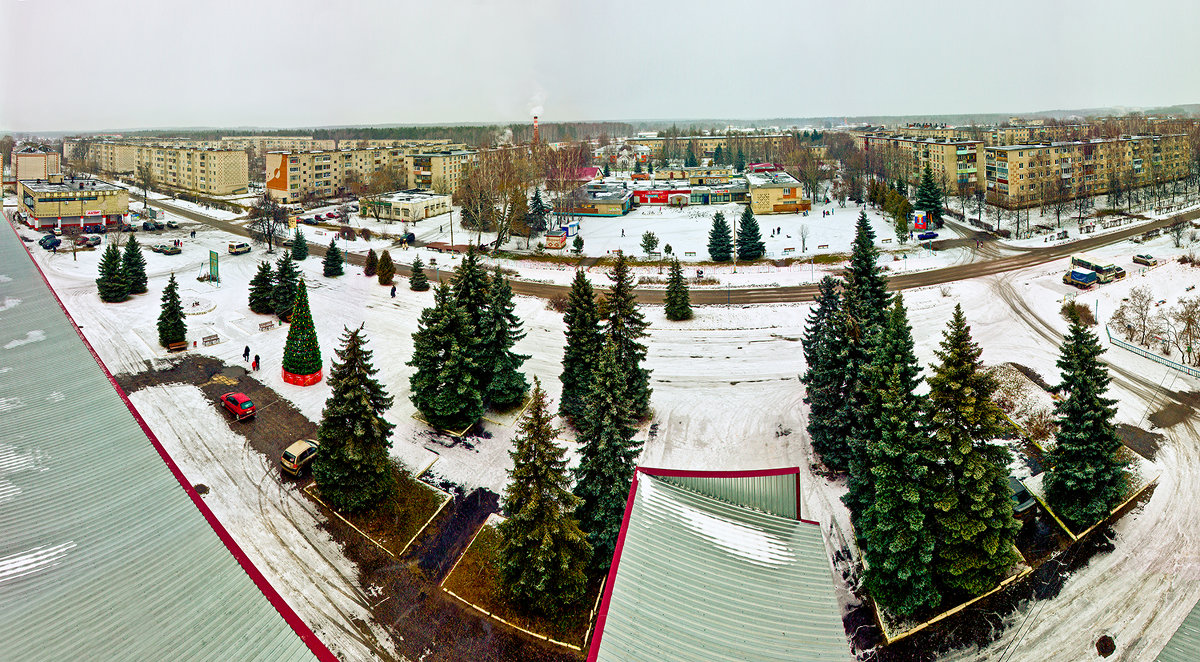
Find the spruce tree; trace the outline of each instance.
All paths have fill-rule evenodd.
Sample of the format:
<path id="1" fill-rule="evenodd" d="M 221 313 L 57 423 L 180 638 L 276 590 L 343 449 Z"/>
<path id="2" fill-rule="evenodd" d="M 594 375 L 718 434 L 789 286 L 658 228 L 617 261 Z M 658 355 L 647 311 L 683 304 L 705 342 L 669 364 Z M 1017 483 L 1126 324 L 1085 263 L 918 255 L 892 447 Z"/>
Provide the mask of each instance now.
<path id="1" fill-rule="evenodd" d="M 714 155 L 713 160 L 714 164 L 720 165 L 724 165 L 724 157 L 723 150 L 721 145 L 717 145 L 714 151 Z"/>
<path id="2" fill-rule="evenodd" d="M 873 396 L 870 410 L 865 415 L 878 419 L 878 437 L 868 441 L 867 451 L 873 491 L 869 496 L 869 504 L 856 531 L 867 569 L 864 585 L 878 603 L 894 613 L 904 616 L 930 612 L 940 603 L 941 598 L 935 583 L 935 537 L 932 525 L 932 505 L 938 494 L 942 477 L 937 457 L 928 438 L 918 426 L 919 413 L 915 391 L 920 381 L 920 372 L 902 299 L 897 295 L 886 324 L 873 331 L 873 360 L 866 372 Z"/>
<path id="3" fill-rule="evenodd" d="M 679 262 L 677 258 L 672 260 L 665 295 L 665 314 L 668 319 L 674 321 L 687 320 L 693 318 L 693 312 L 691 307 L 689 290 Z"/>
<path id="4" fill-rule="evenodd" d="M 643 172 L 640 161 L 635 157 L 634 160 L 634 164 L 633 173 L 638 174 Z"/>
<path id="5" fill-rule="evenodd" d="M 423 268 L 423 262 L 418 254 L 414 259 L 411 266 L 411 272 L 409 286 L 412 291 L 427 291 L 430 287 L 429 282 Z"/>
<path id="6" fill-rule="evenodd" d="M 297 226 L 295 233 L 291 249 L 293 260 L 300 261 L 306 259 L 309 254 L 307 241 L 301 229 Z"/>
<path id="7" fill-rule="evenodd" d="M 456 267 L 452 281 L 455 300 L 457 305 L 466 315 L 473 328 L 480 328 L 489 302 L 490 290 L 487 273 L 479 262 L 478 252 L 474 246 L 469 246 L 463 261 Z"/>
<path id="8" fill-rule="evenodd" d="M 533 196 L 529 204 L 529 208 L 530 228 L 536 232 L 542 232 L 546 230 L 547 226 L 547 220 L 551 211 L 549 207 L 544 201 L 540 194 L 540 189 L 535 188 Z"/>
<path id="9" fill-rule="evenodd" d="M 647 172 L 650 176 L 654 174 L 654 165 L 652 160 L 648 159 L 647 162 Z"/>
<path id="10" fill-rule="evenodd" d="M 122 269 L 122 261 L 120 252 L 114 243 L 109 243 L 103 255 L 99 265 L 99 276 L 96 281 L 99 296 L 103 302 L 120 302 L 126 300 L 129 294 L 129 284 Z"/>
<path id="11" fill-rule="evenodd" d="M 710 259 L 716 262 L 726 262 L 732 259 L 733 246 L 730 227 L 726 221 L 723 213 L 718 211 L 714 215 L 707 246 Z"/>
<path id="12" fill-rule="evenodd" d="M 363 271 L 363 275 L 369 277 L 375 277 L 378 263 L 378 257 L 372 247 L 366 256 Z"/>
<path id="13" fill-rule="evenodd" d="M 275 272 L 275 282 L 272 292 L 272 302 L 273 310 L 280 320 L 287 321 L 290 317 L 298 289 L 299 275 L 288 251 L 284 251 L 277 264 Z"/>
<path id="14" fill-rule="evenodd" d="M 844 392 L 846 375 L 843 369 L 842 354 L 844 346 L 844 324 L 839 280 L 828 275 L 820 281 L 817 305 L 810 313 L 802 340 L 807 369 L 801 379 L 806 389 L 804 402 L 809 405 L 808 430 L 813 449 L 821 458 L 823 465 L 834 470 L 846 470 L 849 464 L 847 440 L 849 427 L 844 415 Z"/>
<path id="15" fill-rule="evenodd" d="M 159 344 L 164 348 L 173 343 L 186 342 L 186 325 L 180 297 L 178 291 L 178 285 L 173 273 L 172 273 L 162 295 L 162 305 L 157 327 Z"/>
<path id="16" fill-rule="evenodd" d="M 330 243 L 322 262 L 323 268 L 323 275 L 326 277 L 335 277 L 344 275 L 343 258 L 342 252 L 336 245 L 336 236 Z"/>
<path id="17" fill-rule="evenodd" d="M 740 173 L 744 172 L 746 165 L 746 160 L 743 152 L 740 146 L 736 153 L 736 157 L 734 165 L 736 172 Z"/>
<path id="18" fill-rule="evenodd" d="M 411 401 L 430 425 L 442 430 L 459 430 L 474 424 L 483 415 L 484 405 L 477 375 L 480 371 L 474 360 L 472 335 L 476 331 L 457 304 L 448 283 L 443 283 L 436 289 L 434 306 L 423 310 L 418 323 L 418 329 L 413 335 L 413 358 L 406 364 L 417 369 L 410 378 Z"/>
<path id="19" fill-rule="evenodd" d="M 1098 358 L 1106 351 L 1073 309 L 1070 315 L 1070 328 L 1061 348 L 1061 355 L 1057 363 L 1062 379 L 1058 392 L 1065 397 L 1055 404 L 1058 429 L 1054 447 L 1049 453 L 1050 468 L 1045 481 L 1047 500 L 1054 511 L 1078 532 L 1106 517 L 1124 498 L 1127 486 L 1124 474 L 1127 464 L 1120 456 L 1122 445 L 1113 423 L 1117 400 L 1105 396 L 1111 381 L 1107 368 Z"/>
<path id="20" fill-rule="evenodd" d="M 913 207 L 917 210 L 926 211 L 929 218 L 937 227 L 941 227 L 942 220 L 943 193 L 935 181 L 930 167 L 926 165 L 923 170 L 920 182 L 916 192 L 916 198 Z"/>
<path id="21" fill-rule="evenodd" d="M 854 294 L 853 301 L 846 301 L 855 307 L 850 313 L 864 329 L 882 323 L 889 305 L 889 295 L 887 291 L 887 279 L 878 264 L 880 253 L 875 244 L 875 234 L 863 209 L 857 219 L 855 236 L 852 247 L 852 254 L 847 274 L 847 289 Z"/>
<path id="22" fill-rule="evenodd" d="M 751 208 L 748 204 L 743 210 L 737 234 L 737 251 L 739 259 L 748 261 L 761 258 L 765 253 L 765 244 L 762 240 L 758 224 Z"/>
<path id="23" fill-rule="evenodd" d="M 301 279 L 294 299 L 282 362 L 282 370 L 297 375 L 312 375 L 321 370 L 323 365 L 318 340 L 310 310 L 305 282 Z"/>
<path id="24" fill-rule="evenodd" d="M 502 540 L 499 550 L 502 583 L 511 601 L 531 611 L 554 619 L 573 610 L 586 591 L 586 570 L 591 554 L 591 547 L 574 514 L 581 500 L 570 492 L 570 481 L 564 447 L 554 443 L 560 430 L 552 426 L 553 414 L 539 380 L 535 379 L 530 406 L 520 425 L 510 453 L 513 463 L 505 493 L 505 506 L 509 516 L 498 527 Z"/>
<path id="25" fill-rule="evenodd" d="M 334 351 L 338 359 L 333 361 L 328 379 L 331 394 L 326 401 L 318 431 L 319 451 L 314 458 L 312 472 L 322 498 L 334 508 L 344 512 L 358 511 L 377 503 L 394 485 L 388 451 L 391 445 L 390 436 L 394 426 L 382 416 L 391 407 L 393 399 L 374 376 L 378 371 L 372 364 L 372 351 L 366 349 L 367 340 L 360 327 L 354 330 L 345 329 L 340 348 Z"/>
<path id="26" fill-rule="evenodd" d="M 936 496 L 934 515 L 934 532 L 938 539 L 936 567 L 940 586 L 965 595 L 978 595 L 994 587 L 1020 558 L 1012 544 L 1019 528 L 1012 513 L 1012 493 L 1008 483 L 1008 467 L 1011 457 L 1007 448 L 991 442 L 1002 430 L 1003 415 L 991 398 L 999 385 L 982 367 L 980 348 L 971 338 L 961 307 L 957 305 L 936 355 L 940 362 L 932 366 L 928 382 L 930 390 L 925 399 L 924 427 L 944 468 L 943 486 Z"/>
<path id="27" fill-rule="evenodd" d="M 520 318 L 516 314 L 511 287 L 498 268 L 491 278 L 490 299 L 478 333 L 480 341 L 480 364 L 486 371 L 482 384 L 484 401 L 495 409 L 503 411 L 520 404 L 529 388 L 528 382 L 520 369 L 529 356 L 514 353 L 514 344 L 525 337 Z"/>
<path id="28" fill-rule="evenodd" d="M 261 261 L 258 270 L 250 282 L 249 301 L 249 308 L 254 312 L 260 314 L 274 314 L 273 294 L 275 282 L 274 272 L 269 262 Z"/>
<path id="29" fill-rule="evenodd" d="M 623 253 L 619 253 L 613 272 L 609 275 L 614 284 L 605 300 L 607 319 L 605 330 L 606 341 L 612 342 L 619 368 L 625 373 L 631 411 L 634 417 L 641 418 L 649 413 L 651 389 L 649 382 L 650 371 L 642 367 L 647 354 L 647 347 L 639 340 L 646 335 L 645 330 L 648 325 L 639 309 L 633 290 L 633 280 Z"/>
<path id="30" fill-rule="evenodd" d="M 576 482 L 575 495 L 582 500 L 577 512 L 581 528 L 587 532 L 593 549 L 593 569 L 601 574 L 609 567 L 618 537 L 627 498 L 642 444 L 634 440 L 634 414 L 625 371 L 621 367 L 615 342 L 609 338 L 605 343 L 595 369 L 594 381 L 589 395 L 579 436 L 581 461 L 575 472 Z"/>
<path id="31" fill-rule="evenodd" d="M 603 345 L 603 335 L 594 291 L 583 270 L 577 270 L 571 286 L 563 319 L 566 330 L 566 339 L 562 364 L 563 369 L 559 379 L 562 384 L 562 391 L 559 412 L 560 416 L 579 427 L 586 408 L 585 404 L 592 385 L 594 362 Z"/>
<path id="32" fill-rule="evenodd" d="M 146 271 L 146 262 L 140 246 L 135 237 L 131 235 L 124 250 L 121 269 L 128 285 L 130 294 L 141 294 L 148 292 L 148 281 Z"/>
<path id="33" fill-rule="evenodd" d="M 395 266 L 390 255 L 389 251 L 385 249 L 380 256 L 376 270 L 378 281 L 380 285 L 391 285 L 395 275 Z"/>
<path id="34" fill-rule="evenodd" d="M 602 173 L 604 177 L 609 177 L 611 174 L 610 165 L 606 162 L 603 167 L 603 169 Z"/>
<path id="35" fill-rule="evenodd" d="M 698 161 L 696 153 L 696 145 L 695 141 L 689 141 L 685 158 L 685 167 L 695 167 L 698 165 Z"/>

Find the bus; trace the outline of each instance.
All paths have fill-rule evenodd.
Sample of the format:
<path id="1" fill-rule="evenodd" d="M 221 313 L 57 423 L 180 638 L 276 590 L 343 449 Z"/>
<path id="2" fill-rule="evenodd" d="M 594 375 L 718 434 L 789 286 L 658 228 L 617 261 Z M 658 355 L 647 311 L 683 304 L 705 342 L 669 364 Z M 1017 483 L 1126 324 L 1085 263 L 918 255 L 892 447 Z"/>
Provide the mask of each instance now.
<path id="1" fill-rule="evenodd" d="M 1118 277 L 1118 271 L 1124 271 L 1119 269 L 1116 265 L 1106 259 L 1083 254 L 1076 254 L 1071 257 L 1071 262 L 1072 266 L 1090 270 L 1096 273 L 1099 283 L 1109 283 Z"/>

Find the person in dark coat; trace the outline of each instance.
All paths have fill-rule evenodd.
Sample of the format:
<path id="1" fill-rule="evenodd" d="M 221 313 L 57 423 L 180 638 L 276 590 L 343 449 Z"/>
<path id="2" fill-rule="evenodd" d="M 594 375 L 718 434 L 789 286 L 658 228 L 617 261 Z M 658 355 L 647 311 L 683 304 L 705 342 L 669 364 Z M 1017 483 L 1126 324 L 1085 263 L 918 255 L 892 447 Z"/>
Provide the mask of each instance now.
<path id="1" fill-rule="evenodd" d="M 396 294 L 396 286 L 393 284 L 391 288 L 390 295 L 391 293 L 391 298 L 395 298 Z"/>
<path id="2" fill-rule="evenodd" d="M 243 354 L 244 361 L 249 361 L 250 353 L 250 348 L 247 346 L 245 346 Z"/>

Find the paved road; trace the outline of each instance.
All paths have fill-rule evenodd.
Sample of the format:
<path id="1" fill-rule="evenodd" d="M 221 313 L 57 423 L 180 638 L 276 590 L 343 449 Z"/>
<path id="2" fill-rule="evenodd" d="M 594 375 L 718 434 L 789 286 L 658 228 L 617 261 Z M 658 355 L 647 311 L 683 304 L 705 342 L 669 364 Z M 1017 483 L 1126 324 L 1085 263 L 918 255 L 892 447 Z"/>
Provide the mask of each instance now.
<path id="1" fill-rule="evenodd" d="M 1177 221 L 1189 221 L 1200 218 L 1200 209 L 1144 224 L 1136 225 L 1110 233 L 1044 248 L 1022 248 L 1023 253 L 986 261 L 955 265 L 926 271 L 890 275 L 889 287 L 893 291 L 930 286 L 1025 268 L 1139 236 L 1148 230 L 1165 228 Z M 729 289 L 692 289 L 690 293 L 692 304 L 736 304 L 802 302 L 814 300 L 817 292 L 815 284 L 794 286 Z M 154 203 L 176 214 L 234 234 L 249 236 L 249 232 L 240 225 L 214 219 L 160 200 Z M 511 286 L 515 293 L 546 298 L 566 295 L 570 287 L 558 285 L 512 281 Z M 645 289 L 637 291 L 638 300 L 643 303 L 664 303 L 664 290 Z M 361 266 L 364 262 L 364 256 L 352 254 L 347 256 L 348 263 Z M 323 257 L 326 247 L 309 243 L 310 253 Z M 397 274 L 408 276 L 407 266 L 397 264 Z M 448 278 L 446 272 L 439 272 L 440 279 Z"/>

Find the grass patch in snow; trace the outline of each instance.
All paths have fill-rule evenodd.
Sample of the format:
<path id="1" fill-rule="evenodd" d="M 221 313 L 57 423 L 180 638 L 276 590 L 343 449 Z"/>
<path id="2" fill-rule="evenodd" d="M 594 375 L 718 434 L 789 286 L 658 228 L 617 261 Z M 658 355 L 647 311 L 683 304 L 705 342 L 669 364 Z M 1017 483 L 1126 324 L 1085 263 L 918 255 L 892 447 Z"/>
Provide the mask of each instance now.
<path id="1" fill-rule="evenodd" d="M 396 489 L 372 508 L 358 513 L 347 514 L 335 511 L 322 500 L 324 507 L 334 512 L 396 557 L 399 557 L 411 540 L 437 512 L 442 505 L 449 497 L 413 477 L 393 461 L 392 471 L 396 484 Z M 321 494 L 315 483 L 309 489 L 310 494 L 319 499 Z"/>
<path id="2" fill-rule="evenodd" d="M 557 623 L 525 612 L 509 602 L 502 588 L 499 567 L 499 550 L 502 538 L 497 528 L 489 522 L 483 526 L 441 586 L 467 602 L 512 625 L 573 646 L 582 646 L 589 624 L 589 612 L 600 588 L 598 584 L 590 586 L 585 598 L 581 600 L 578 610 Z"/>

